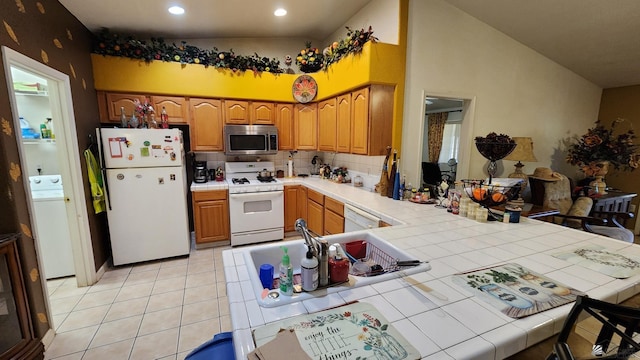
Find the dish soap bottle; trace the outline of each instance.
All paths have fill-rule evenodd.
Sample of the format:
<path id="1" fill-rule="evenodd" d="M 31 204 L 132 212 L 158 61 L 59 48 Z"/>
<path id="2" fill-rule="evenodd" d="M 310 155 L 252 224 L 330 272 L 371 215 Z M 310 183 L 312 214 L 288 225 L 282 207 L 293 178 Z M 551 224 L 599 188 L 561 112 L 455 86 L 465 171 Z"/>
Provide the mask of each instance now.
<path id="1" fill-rule="evenodd" d="M 329 275 L 330 283 L 334 284 L 341 283 L 348 281 L 348 279 L 350 264 L 349 260 L 347 259 L 341 246 L 337 243 L 330 246 L 329 255 Z"/>
<path id="2" fill-rule="evenodd" d="M 310 247 L 306 253 L 306 257 L 301 261 L 301 266 L 302 288 L 305 291 L 313 291 L 317 289 L 319 281 L 319 264 L 317 258 L 313 254 L 313 253 Z"/>
<path id="3" fill-rule="evenodd" d="M 293 294 L 293 269 L 290 263 L 290 258 L 288 254 L 288 247 L 282 247 L 284 254 L 280 265 L 279 272 L 279 287 L 281 295 L 289 295 L 289 296 Z"/>

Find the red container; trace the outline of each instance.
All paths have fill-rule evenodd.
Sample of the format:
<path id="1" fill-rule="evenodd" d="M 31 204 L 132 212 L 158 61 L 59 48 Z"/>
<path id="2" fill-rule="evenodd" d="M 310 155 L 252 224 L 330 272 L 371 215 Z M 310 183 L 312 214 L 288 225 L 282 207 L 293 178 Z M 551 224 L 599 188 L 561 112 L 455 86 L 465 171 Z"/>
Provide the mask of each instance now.
<path id="1" fill-rule="evenodd" d="M 356 240 L 345 244 L 346 250 L 346 252 L 352 256 L 357 259 L 362 259 L 366 257 L 366 252 L 367 248 L 365 240 Z"/>
<path id="2" fill-rule="evenodd" d="M 340 283 L 348 281 L 349 267 L 350 263 L 348 259 L 341 259 L 337 260 L 333 258 L 329 258 L 329 275 L 330 283 L 334 284 L 336 283 Z"/>

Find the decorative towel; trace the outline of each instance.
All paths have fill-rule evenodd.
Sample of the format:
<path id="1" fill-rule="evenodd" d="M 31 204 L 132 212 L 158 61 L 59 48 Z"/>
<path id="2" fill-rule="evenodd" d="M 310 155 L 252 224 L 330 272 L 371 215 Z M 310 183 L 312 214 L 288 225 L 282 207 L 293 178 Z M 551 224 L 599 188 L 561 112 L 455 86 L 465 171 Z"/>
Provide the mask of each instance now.
<path id="1" fill-rule="evenodd" d="M 84 151 L 84 154 L 87 166 L 87 170 L 92 193 L 93 203 L 95 214 L 98 214 L 106 210 L 105 199 L 103 189 L 103 181 L 101 173 L 95 158 L 92 152 L 88 149 Z"/>

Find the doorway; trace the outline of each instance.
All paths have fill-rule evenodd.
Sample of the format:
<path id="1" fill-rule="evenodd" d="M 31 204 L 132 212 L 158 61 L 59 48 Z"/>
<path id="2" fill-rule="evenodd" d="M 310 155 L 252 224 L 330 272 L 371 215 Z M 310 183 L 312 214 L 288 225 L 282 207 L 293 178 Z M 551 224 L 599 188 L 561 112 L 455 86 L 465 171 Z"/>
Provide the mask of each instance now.
<path id="1" fill-rule="evenodd" d="M 457 168 L 459 157 L 461 127 L 463 123 L 463 112 L 464 100 L 460 99 L 447 98 L 427 96 L 424 101 L 426 106 L 422 152 L 422 162 L 433 162 L 437 163 L 444 181 L 452 183 L 456 180 Z M 430 155 L 429 142 L 429 126 L 430 122 L 438 122 L 443 120 L 442 129 L 442 139 L 439 154 L 436 159 L 432 159 Z"/>
<path id="2" fill-rule="evenodd" d="M 2 50 L 7 83 L 20 156 L 25 193 L 31 194 L 30 176 L 45 175 L 61 175 L 64 205 L 60 208 L 67 223 L 68 236 L 74 275 L 78 286 L 86 286 L 96 281 L 96 274 L 85 200 L 82 173 L 77 142 L 76 128 L 69 79 L 67 75 L 4 46 Z M 44 265 L 50 252 L 46 251 L 47 245 L 42 243 L 48 234 L 38 226 L 47 215 L 39 214 L 39 204 L 29 197 L 28 204 L 30 210 L 32 226 L 44 292 L 48 295 L 45 279 L 48 275 Z"/>

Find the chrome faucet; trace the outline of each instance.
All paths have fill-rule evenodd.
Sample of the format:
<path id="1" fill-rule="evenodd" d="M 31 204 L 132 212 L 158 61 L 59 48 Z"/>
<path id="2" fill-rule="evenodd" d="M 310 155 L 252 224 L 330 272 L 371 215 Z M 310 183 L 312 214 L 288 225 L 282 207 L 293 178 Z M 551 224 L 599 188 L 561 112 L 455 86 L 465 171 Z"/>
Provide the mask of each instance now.
<path id="1" fill-rule="evenodd" d="M 314 256 L 318 259 L 319 267 L 319 286 L 326 286 L 329 284 L 328 263 L 329 258 L 328 253 L 329 246 L 326 240 L 314 237 L 308 229 L 305 220 L 300 218 L 295 221 L 295 228 L 303 237 L 308 247 L 312 252 Z"/>

